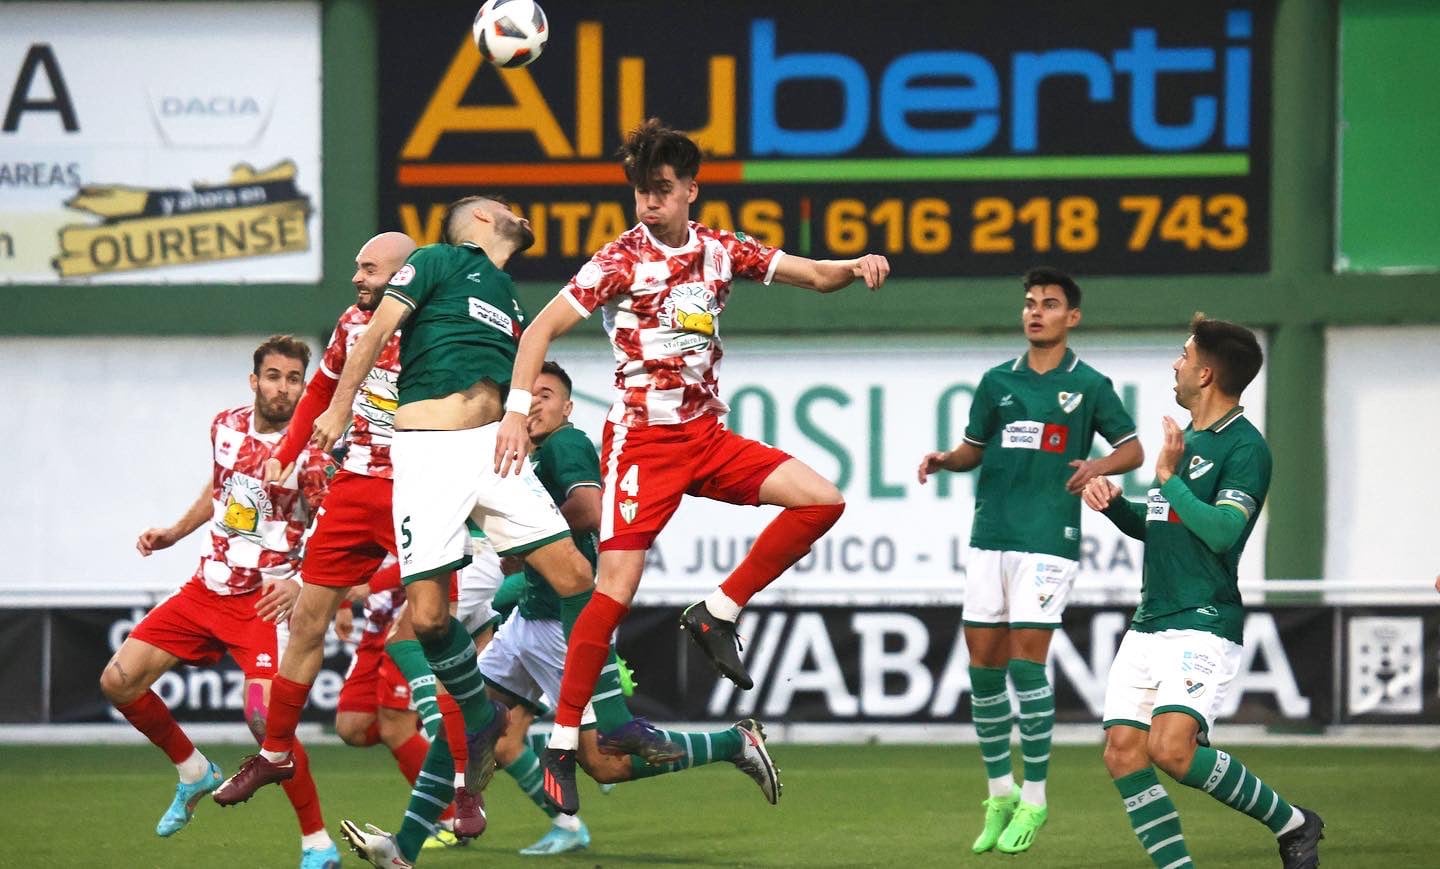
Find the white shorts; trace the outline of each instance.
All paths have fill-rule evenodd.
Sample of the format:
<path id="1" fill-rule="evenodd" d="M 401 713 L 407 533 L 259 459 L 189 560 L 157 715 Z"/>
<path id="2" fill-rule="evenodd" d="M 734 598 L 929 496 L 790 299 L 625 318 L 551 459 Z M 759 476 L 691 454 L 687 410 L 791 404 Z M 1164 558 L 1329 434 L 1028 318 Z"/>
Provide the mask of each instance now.
<path id="1" fill-rule="evenodd" d="M 1048 554 L 978 549 L 973 547 L 968 550 L 963 615 L 963 624 L 979 626 L 1007 626 L 1015 628 L 1058 628 L 1078 571 L 1078 562 Z"/>
<path id="2" fill-rule="evenodd" d="M 551 699 L 559 696 L 561 680 L 566 653 L 566 640 L 559 620 L 528 620 L 517 610 L 512 613 L 480 655 L 479 668 L 486 681 L 523 700 L 539 714 L 548 712 Z M 592 705 L 588 703 L 582 713 L 581 726 L 595 723 L 595 717 Z"/>
<path id="3" fill-rule="evenodd" d="M 468 633 L 474 635 L 498 619 L 500 615 L 493 609 L 492 601 L 505 576 L 501 573 L 500 558 L 486 538 L 472 538 L 466 549 L 473 555 L 471 562 L 459 571 L 459 587 L 456 617 L 461 621 Z"/>
<path id="4" fill-rule="evenodd" d="M 394 471 L 393 514 L 402 575 L 406 581 L 432 577 L 457 569 L 466 563 L 467 518 L 482 530 L 500 555 L 522 554 L 569 535 L 568 524 L 526 461 L 519 473 L 500 477 L 494 473 L 494 451 L 499 422 L 478 428 L 453 431 L 397 431 L 390 447 Z"/>
<path id="5" fill-rule="evenodd" d="M 1167 630 L 1148 634 L 1131 629 L 1127 631 L 1113 661 L 1107 683 L 1103 717 L 1104 726 L 1125 725 L 1148 729 L 1155 714 L 1166 712 L 1186 712 L 1201 724 L 1202 743 L 1212 729 L 1229 687 L 1240 668 L 1242 646 L 1212 633 L 1196 630 Z"/>

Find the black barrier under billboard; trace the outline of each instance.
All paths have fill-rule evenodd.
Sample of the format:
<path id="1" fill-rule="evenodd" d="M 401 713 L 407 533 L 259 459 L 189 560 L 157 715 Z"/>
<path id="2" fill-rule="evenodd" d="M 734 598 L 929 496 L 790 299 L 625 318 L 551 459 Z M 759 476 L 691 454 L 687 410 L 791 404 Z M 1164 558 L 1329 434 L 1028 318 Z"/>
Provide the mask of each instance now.
<path id="1" fill-rule="evenodd" d="M 1090 275 L 1268 271 L 1269 264 L 1270 86 L 1274 4 L 1158 4 L 1136 0 L 1092 4 L 1028 0 L 997 4 L 893 3 L 754 2 L 661 4 L 546 0 L 551 33 L 544 55 L 528 68 L 502 71 L 482 63 L 468 33 L 476 4 L 462 0 L 423 4 L 384 0 L 380 4 L 380 188 L 383 223 L 427 243 L 438 241 L 445 202 L 482 189 L 506 192 L 535 227 L 536 245 L 510 267 L 518 279 L 564 281 L 594 251 L 633 223 L 633 200 L 611 156 L 625 131 L 652 114 L 694 134 L 708 154 L 693 217 L 718 228 L 737 229 L 802 256 L 845 258 L 872 251 L 890 256 L 896 276 L 1016 275 L 1038 260 Z"/>
<path id="2" fill-rule="evenodd" d="M 738 630 L 745 638 L 747 667 L 756 686 L 744 693 L 717 675 L 698 650 L 677 629 L 677 609 L 640 607 L 630 613 L 620 632 L 619 651 L 633 667 L 640 689 L 633 703 L 637 712 L 662 720 L 729 720 L 749 716 L 795 723 L 952 723 L 970 720 L 968 662 L 963 640 L 959 607 L 749 607 L 744 611 Z M 1238 723 L 1307 727 L 1334 721 L 1333 608 L 1299 606 L 1253 609 L 1246 615 L 1244 655 L 1222 710 L 1221 719 Z M 1053 635 L 1051 662 L 1058 722 L 1099 722 L 1110 665 L 1130 620 L 1128 609 L 1074 606 L 1066 611 L 1063 629 Z"/>
<path id="3" fill-rule="evenodd" d="M 0 722 L 27 723 L 74 723 L 123 721 L 100 692 L 99 678 L 108 661 L 146 612 L 144 608 L 0 610 L 0 698 Z M 241 722 L 244 702 L 243 674 L 228 656 L 214 666 L 180 666 L 162 676 L 152 687 L 182 722 Z M 352 654 L 331 634 L 326 637 L 323 663 L 302 720 L 316 722 L 333 722 L 339 691 Z"/>

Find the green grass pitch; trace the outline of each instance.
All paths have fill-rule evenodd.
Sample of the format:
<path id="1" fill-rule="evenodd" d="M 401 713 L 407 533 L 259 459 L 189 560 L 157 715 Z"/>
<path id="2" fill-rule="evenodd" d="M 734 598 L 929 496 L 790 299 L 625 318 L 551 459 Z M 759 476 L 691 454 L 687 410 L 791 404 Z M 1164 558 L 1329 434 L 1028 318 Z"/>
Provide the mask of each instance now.
<path id="1" fill-rule="evenodd" d="M 515 853 L 547 830 L 547 822 L 502 771 L 488 793 L 490 830 L 468 848 L 422 854 L 423 866 L 720 867 L 1024 867 L 1144 867 L 1150 865 L 1134 838 L 1095 747 L 1055 747 L 1051 769 L 1050 820 L 1029 854 L 973 856 L 968 847 L 979 827 L 983 780 L 975 746 L 772 746 L 786 786 L 779 807 L 769 807 L 751 781 L 726 763 L 622 786 L 606 797 L 583 781 L 581 814 L 594 836 L 590 850 L 560 857 L 522 858 Z M 152 832 L 172 793 L 175 773 L 159 751 L 149 747 L 0 747 L 0 827 L 6 831 L 0 866 L 73 867 L 274 867 L 298 865 L 298 834 L 280 788 L 266 788 L 249 804 L 224 810 L 205 799 L 190 826 L 166 841 Z M 1401 867 L 1437 865 L 1440 840 L 1431 817 L 1440 794 L 1440 756 L 1409 748 L 1235 747 L 1232 752 L 1288 798 L 1321 812 L 1328 823 L 1321 863 L 1335 867 Z M 408 793 L 386 750 L 323 746 L 310 749 L 331 834 L 345 817 L 395 830 Z M 1161 776 L 1177 804 L 1197 866 L 1278 866 L 1273 837 L 1259 824 Z M 230 773 L 245 749 L 221 745 L 206 752 Z M 345 866 L 366 865 L 347 851 Z"/>

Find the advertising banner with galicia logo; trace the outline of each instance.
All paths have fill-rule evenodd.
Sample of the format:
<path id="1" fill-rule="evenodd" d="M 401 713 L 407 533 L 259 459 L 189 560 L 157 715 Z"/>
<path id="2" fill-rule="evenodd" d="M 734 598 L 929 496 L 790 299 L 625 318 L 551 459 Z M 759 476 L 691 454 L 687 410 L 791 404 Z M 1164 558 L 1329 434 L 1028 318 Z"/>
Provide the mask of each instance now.
<path id="1" fill-rule="evenodd" d="M 6 3 L 0 44 L 0 282 L 37 284 L 61 281 L 168 283 L 314 282 L 320 278 L 320 7 L 315 1 L 253 4 L 185 3 Z"/>
<path id="2" fill-rule="evenodd" d="M 735 0 L 725 4 L 545 1 L 551 33 L 543 56 L 529 67 L 501 71 L 482 62 L 469 33 L 475 2 L 381 0 L 381 218 L 424 242 L 438 241 L 444 204 L 462 194 L 497 189 L 511 196 L 537 233 L 517 275 L 563 282 L 594 251 L 633 224 L 633 198 L 612 156 L 624 133 L 652 115 L 693 135 L 707 154 L 692 216 L 712 227 L 741 230 L 770 245 L 817 258 L 886 253 L 897 276 L 1014 275 L 1038 261 L 1091 275 L 1268 271 L 1272 2 L 1164 4 L 1134 0 L 1079 4 L 1032 0 L 984 4 Z"/>

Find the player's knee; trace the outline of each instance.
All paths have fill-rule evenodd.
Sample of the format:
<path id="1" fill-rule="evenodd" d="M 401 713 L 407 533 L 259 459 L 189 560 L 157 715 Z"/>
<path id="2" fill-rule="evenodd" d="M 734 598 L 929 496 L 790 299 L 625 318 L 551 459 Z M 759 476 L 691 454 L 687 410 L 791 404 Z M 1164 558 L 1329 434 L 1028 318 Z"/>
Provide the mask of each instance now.
<path id="1" fill-rule="evenodd" d="M 132 680 L 126 677 L 122 669 L 112 661 L 102 672 L 99 682 L 102 693 L 114 706 L 121 706 L 134 701 L 140 694 Z"/>
<path id="2" fill-rule="evenodd" d="M 336 718 L 335 725 L 336 735 L 347 745 L 357 747 L 364 747 L 370 745 L 368 723 L 358 716 L 350 715 L 341 715 Z"/>
<path id="3" fill-rule="evenodd" d="M 413 627 L 417 639 L 423 644 L 443 642 L 448 635 L 451 616 L 447 610 L 440 610 L 433 613 L 413 612 L 412 617 Z"/>
<path id="4" fill-rule="evenodd" d="M 814 497 L 816 505 L 834 505 L 840 507 L 843 513 L 845 503 L 843 495 L 838 488 L 832 482 L 825 480 L 822 485 L 818 487 Z"/>
<path id="5" fill-rule="evenodd" d="M 1107 738 L 1103 755 L 1105 766 L 1112 778 L 1117 778 L 1138 770 L 1148 765 L 1149 759 L 1146 753 L 1146 746 L 1143 739 L 1129 741 Z"/>
<path id="6" fill-rule="evenodd" d="M 1153 732 L 1147 744 L 1147 752 L 1152 762 L 1173 778 L 1180 779 L 1187 773 L 1195 752 L 1195 743 L 1193 739 L 1183 739 L 1174 735 Z"/>

